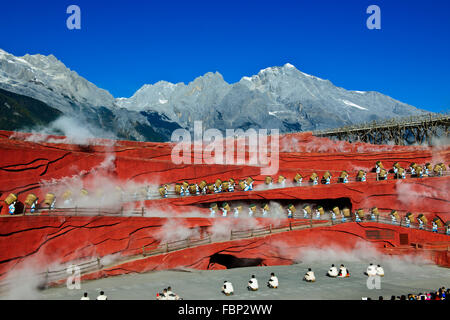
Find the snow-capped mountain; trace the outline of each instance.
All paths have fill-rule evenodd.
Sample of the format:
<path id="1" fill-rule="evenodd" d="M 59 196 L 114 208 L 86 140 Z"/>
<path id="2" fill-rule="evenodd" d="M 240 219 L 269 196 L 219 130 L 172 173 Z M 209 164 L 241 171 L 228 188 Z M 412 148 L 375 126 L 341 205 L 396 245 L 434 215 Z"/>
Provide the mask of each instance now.
<path id="1" fill-rule="evenodd" d="M 330 128 L 367 121 L 419 114 L 424 111 L 396 100 L 377 92 L 350 91 L 334 86 L 331 82 L 303 73 L 288 63 L 281 67 L 272 67 L 261 70 L 257 75 L 242 78 L 239 82 L 230 84 L 225 81 L 220 73 L 208 73 L 187 84 L 160 81 L 152 85 L 145 85 L 129 98 L 115 98 L 107 91 L 99 88 L 69 69 L 61 62 L 53 56 L 31 55 L 16 57 L 0 49 L 0 88 L 18 94 L 37 99 L 69 116 L 83 117 L 88 122 L 112 131 L 120 137 L 139 140 L 169 140 L 172 131 L 180 127 L 192 129 L 194 120 L 202 120 L 205 128 L 231 129 L 266 128 L 276 128 L 283 132 L 301 131 Z"/>
<path id="2" fill-rule="evenodd" d="M 85 107 L 97 108 L 103 106 L 109 108 L 115 108 L 115 99 L 110 93 L 97 87 L 93 84 L 69 69 L 61 62 L 52 55 L 44 56 L 39 54 L 33 55 L 26 55 L 22 57 L 16 57 L 0 49 L 0 86 L 5 89 L 29 96 L 42 101 L 56 108 L 65 113 L 73 112 L 73 105 L 81 105 Z"/>
<path id="3" fill-rule="evenodd" d="M 178 124 L 172 122 L 165 117 L 150 111 L 137 112 L 120 108 L 116 103 L 116 99 L 106 90 L 101 89 L 69 69 L 61 62 L 52 55 L 46 56 L 38 54 L 34 55 L 26 55 L 22 57 L 16 57 L 0 49 L 0 88 L 16 94 L 33 98 L 42 102 L 50 107 L 61 111 L 63 115 L 74 118 L 91 126 L 97 126 L 106 133 L 112 133 L 119 138 L 142 140 L 166 141 L 174 129 L 179 128 Z M 24 122 L 23 127 L 29 129 L 28 125 Z M 104 137 L 112 137 L 108 134 Z"/>
<path id="4" fill-rule="evenodd" d="M 278 128 L 281 132 L 300 131 L 330 128 L 367 121 L 419 114 L 423 111 L 377 92 L 349 91 L 333 85 L 330 81 L 321 79 L 299 71 L 292 65 L 288 63 L 281 67 L 272 67 L 262 70 L 258 74 L 251 77 L 243 77 L 238 83 L 228 84 L 219 73 L 208 73 L 186 85 L 182 83 L 174 84 L 161 81 L 153 85 L 145 85 L 130 98 L 117 101 L 118 105 L 131 110 L 152 110 L 163 114 L 183 127 L 191 128 L 194 120 L 203 120 L 207 126 L 221 129 L 232 128 Z"/>

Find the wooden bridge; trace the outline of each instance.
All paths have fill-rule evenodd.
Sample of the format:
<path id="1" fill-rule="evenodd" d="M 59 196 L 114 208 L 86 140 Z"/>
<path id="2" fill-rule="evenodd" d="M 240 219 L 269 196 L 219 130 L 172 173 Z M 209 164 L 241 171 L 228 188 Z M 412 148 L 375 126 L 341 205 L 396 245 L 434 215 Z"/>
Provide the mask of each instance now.
<path id="1" fill-rule="evenodd" d="M 351 142 L 364 142 L 374 144 L 386 144 L 393 143 L 397 145 L 420 144 L 427 143 L 431 145 L 435 144 L 437 137 L 444 138 L 448 138 L 450 121 L 450 114 L 431 114 L 401 118 L 397 118 L 376 122 L 377 121 L 333 129 L 313 132 L 313 135 L 320 137 L 327 137 L 336 140 L 345 140 Z"/>

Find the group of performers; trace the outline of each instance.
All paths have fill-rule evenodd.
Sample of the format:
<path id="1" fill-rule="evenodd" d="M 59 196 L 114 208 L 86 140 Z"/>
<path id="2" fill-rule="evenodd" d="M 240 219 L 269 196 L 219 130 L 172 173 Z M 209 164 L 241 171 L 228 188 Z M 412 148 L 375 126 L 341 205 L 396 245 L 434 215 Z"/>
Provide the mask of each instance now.
<path id="1" fill-rule="evenodd" d="M 47 194 L 44 199 L 42 205 L 39 204 L 39 199 L 36 195 L 32 193 L 28 194 L 24 202 L 23 203 L 19 202 L 17 194 L 11 193 L 4 201 L 8 207 L 8 211 L 9 215 L 13 215 L 22 214 L 26 213 L 27 211 L 31 214 L 37 213 L 39 208 L 44 207 L 52 209 L 55 207 L 56 197 L 52 194 Z"/>
<path id="2" fill-rule="evenodd" d="M 157 293 L 156 298 L 158 300 L 183 300 L 182 298 L 172 291 L 172 289 L 169 285 L 169 287 L 162 289 L 164 290 L 160 293 Z"/>
<path id="3" fill-rule="evenodd" d="M 345 278 L 350 277 L 350 273 L 348 269 L 341 263 L 339 270 L 333 263 L 327 272 L 326 276 L 333 278 Z M 370 277 L 378 276 L 383 277 L 384 275 L 384 268 L 380 265 L 374 266 L 371 262 L 364 274 Z M 316 278 L 314 273 L 310 267 L 304 276 L 303 280 L 309 282 L 315 282 Z"/>
<path id="4" fill-rule="evenodd" d="M 236 189 L 240 191 L 252 191 L 254 180 L 250 177 L 238 181 L 237 185 L 233 177 L 225 181 L 218 179 L 213 183 L 207 183 L 204 179 L 199 183 L 190 183 L 186 181 L 175 184 L 174 193 L 179 196 L 202 195 L 226 192 L 232 192 Z M 391 170 L 385 169 L 381 161 L 377 161 L 374 170 L 376 173 L 376 181 L 388 179 L 388 174 L 393 173 L 395 179 L 405 179 L 408 172 L 412 177 L 420 177 L 442 176 L 444 171 L 446 171 L 446 164 L 440 163 L 433 165 L 427 162 L 423 167 L 414 163 L 410 164 L 408 170 L 400 166 L 399 162 L 395 162 Z M 326 185 L 331 183 L 332 173 L 327 170 L 320 177 L 315 171 L 310 175 L 307 182 L 304 182 L 304 178 L 300 173 L 296 173 L 292 182 L 293 186 L 312 185 L 324 184 Z M 275 182 L 272 176 L 266 176 L 263 183 L 269 188 L 275 187 L 280 188 L 286 187 L 287 182 L 287 178 L 280 174 Z M 338 177 L 338 183 L 349 183 L 349 171 L 343 170 Z M 359 182 L 364 182 L 367 178 L 367 173 L 363 170 L 358 170 L 355 180 Z M 159 187 L 159 192 L 162 198 L 168 197 L 169 191 L 169 185 L 165 184 Z"/>
<path id="5" fill-rule="evenodd" d="M 332 278 L 346 278 L 350 277 L 350 271 L 342 263 L 338 269 L 333 263 L 325 275 Z M 371 263 L 370 264 L 364 273 L 367 277 L 383 277 L 385 274 L 384 268 L 379 264 L 376 266 Z M 221 290 L 222 293 L 229 296 L 234 294 L 234 289 L 233 284 L 229 281 L 225 280 Z M 255 275 L 252 275 L 250 279 L 247 284 L 247 289 L 250 291 L 259 291 L 259 286 L 258 281 Z M 279 288 L 279 281 L 276 275 L 272 272 L 268 281 L 267 282 L 267 287 L 273 289 Z M 316 282 L 316 277 L 314 271 L 309 267 L 302 280 L 309 282 Z"/>
<path id="6" fill-rule="evenodd" d="M 176 183 L 174 189 L 174 193 L 179 196 L 201 195 L 221 193 L 224 192 L 234 192 L 237 187 L 239 191 L 249 191 L 253 190 L 253 186 L 254 180 L 250 177 L 248 177 L 239 181 L 236 186 L 236 181 L 232 178 L 223 182 L 221 179 L 216 179 L 215 183 L 207 183 L 204 179 L 199 183 L 190 183 L 186 181 L 182 183 Z M 159 186 L 159 194 L 164 198 L 168 197 L 169 191 L 169 186 L 166 184 Z"/>
<path id="7" fill-rule="evenodd" d="M 397 211 L 393 209 L 390 214 L 392 224 L 400 224 L 405 227 L 410 228 L 413 223 L 416 223 L 420 230 L 425 230 L 428 223 L 428 220 L 424 214 L 418 214 L 416 218 L 411 212 L 406 213 L 404 217 L 404 224 L 402 224 L 402 221 Z M 448 221 L 444 224 L 440 218 L 436 217 L 431 220 L 431 231 L 437 233 L 439 232 L 439 228 L 445 228 L 445 233 L 450 236 L 450 221 Z"/>
<path id="8" fill-rule="evenodd" d="M 435 177 L 442 176 L 444 171 L 446 171 L 446 167 L 444 163 L 438 163 L 433 166 L 431 163 L 427 163 L 423 166 L 419 165 L 414 162 L 409 165 L 408 169 L 401 167 L 399 163 L 395 162 L 392 169 L 389 172 L 394 173 L 394 179 L 405 179 L 408 172 L 412 177 L 420 178 L 436 176 Z M 388 176 L 388 172 L 384 167 L 381 161 L 377 161 L 374 169 L 377 175 L 377 180 L 386 180 Z"/>
<path id="9" fill-rule="evenodd" d="M 371 221 L 375 222 L 379 220 L 380 213 L 377 207 L 372 207 L 367 214 L 363 209 L 358 209 L 353 212 L 346 206 L 341 210 L 337 205 L 328 211 L 328 216 L 325 218 L 326 212 L 323 206 L 319 205 L 314 206 L 309 204 L 303 204 L 300 215 L 296 215 L 297 209 L 293 204 L 288 204 L 285 209 L 287 218 L 317 219 L 331 219 L 333 222 L 340 218 L 342 222 L 353 222 Z M 416 218 L 411 212 L 406 213 L 404 217 L 404 224 L 397 210 L 391 210 L 388 216 L 392 224 L 399 224 L 405 227 L 411 227 L 417 220 L 418 228 L 424 230 L 429 221 L 424 214 L 418 214 Z M 231 209 L 229 202 L 223 202 L 220 206 L 216 203 L 212 203 L 209 208 L 210 212 L 210 217 L 220 216 L 225 217 L 231 215 L 237 219 L 242 213 L 244 207 L 240 204 Z M 246 216 L 251 217 L 257 216 L 264 217 L 270 217 L 270 207 L 268 203 L 263 203 L 260 207 L 255 204 L 248 205 L 248 212 Z M 445 233 L 450 235 L 450 222 L 444 223 L 436 216 L 431 222 L 432 232 L 438 232 L 438 228 L 445 228 Z"/>
<path id="10" fill-rule="evenodd" d="M 234 289 L 233 284 L 229 281 L 225 280 L 223 285 L 221 289 L 221 292 L 227 296 L 233 295 L 234 293 Z M 255 276 L 253 274 L 247 284 L 247 289 L 250 291 L 257 291 L 259 290 L 259 286 L 258 281 Z M 277 276 L 272 272 L 268 281 L 267 282 L 267 287 L 271 289 L 277 289 L 279 285 L 279 282 Z"/>
<path id="11" fill-rule="evenodd" d="M 243 206 L 239 205 L 231 209 L 230 205 L 226 202 L 223 202 L 220 207 L 220 210 L 217 203 L 212 203 L 209 208 L 210 212 L 210 217 L 220 216 L 225 217 L 229 216 L 227 214 L 232 214 L 235 218 L 239 217 L 243 210 Z M 258 211 L 256 204 L 249 204 L 247 216 L 251 217 L 259 215 L 266 218 L 269 214 L 270 208 L 268 203 L 263 203 Z"/>

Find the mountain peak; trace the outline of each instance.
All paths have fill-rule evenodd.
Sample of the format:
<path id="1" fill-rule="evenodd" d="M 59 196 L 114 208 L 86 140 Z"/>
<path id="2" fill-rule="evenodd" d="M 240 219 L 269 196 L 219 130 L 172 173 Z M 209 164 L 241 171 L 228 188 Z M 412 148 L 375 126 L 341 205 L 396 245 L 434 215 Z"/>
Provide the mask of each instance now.
<path id="1" fill-rule="evenodd" d="M 292 68 L 296 69 L 295 66 L 289 63 L 287 63 L 282 67 L 287 68 Z"/>
<path id="2" fill-rule="evenodd" d="M 225 82 L 225 81 L 222 75 L 217 71 L 215 72 L 208 72 L 203 75 L 196 78 L 191 82 L 190 81 L 189 85 L 201 83 L 207 83 L 214 82 L 216 83 Z"/>
<path id="3" fill-rule="evenodd" d="M 0 88 L 31 97 L 41 101 L 64 112 L 70 112 L 74 110 L 74 106 L 99 107 L 103 106 L 114 107 L 114 98 L 105 90 L 99 88 L 67 67 L 53 55 L 27 54 L 21 57 L 17 57 L 0 49 Z"/>
<path id="4" fill-rule="evenodd" d="M 303 131 L 329 128 L 366 121 L 418 114 L 422 111 L 379 93 L 365 93 L 337 87 L 329 81 L 304 73 L 288 62 L 281 66 L 268 67 L 249 77 L 242 77 L 239 82 L 228 84 L 219 72 L 208 72 L 186 84 L 181 82 L 175 84 L 167 81 L 159 81 L 152 85 L 148 84 L 144 85 L 129 98 L 115 98 L 106 91 L 97 87 L 68 68 L 53 55 L 26 55 L 22 58 L 13 56 L 0 49 L 0 88 L 35 98 L 59 110 L 65 114 L 84 114 L 87 118 L 96 119 L 103 117 L 115 117 L 116 125 L 126 132 L 131 132 L 139 140 L 148 126 L 175 124 L 179 127 L 192 128 L 194 120 L 205 120 L 205 126 L 223 130 L 227 128 L 240 128 L 245 130 L 249 128 L 277 128 L 282 132 Z M 165 136 L 170 136 L 170 130 L 173 126 L 161 129 Z M 134 131 L 133 126 L 139 124 Z"/>

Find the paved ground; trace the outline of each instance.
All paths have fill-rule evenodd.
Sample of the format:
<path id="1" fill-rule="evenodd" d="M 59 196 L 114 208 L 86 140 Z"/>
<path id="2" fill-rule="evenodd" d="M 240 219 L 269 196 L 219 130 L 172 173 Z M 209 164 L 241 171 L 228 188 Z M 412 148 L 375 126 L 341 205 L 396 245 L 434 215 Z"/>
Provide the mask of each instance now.
<path id="1" fill-rule="evenodd" d="M 289 266 L 255 267 L 211 271 L 187 270 L 158 271 L 145 274 L 126 275 L 85 282 L 81 284 L 81 290 L 70 290 L 65 287 L 53 288 L 34 293 L 32 297 L 26 298 L 45 299 L 79 299 L 84 292 L 88 292 L 90 298 L 94 300 L 100 290 L 105 291 L 109 299 L 155 299 L 157 292 L 170 285 L 174 291 L 186 300 L 255 299 L 355 299 L 359 300 L 363 297 L 370 297 L 377 300 L 380 295 L 387 299 L 394 295 L 398 296 L 402 294 L 417 293 L 436 289 L 443 286 L 450 287 L 450 269 L 442 268 L 428 264 L 416 264 L 409 262 L 383 261 L 386 274 L 381 280 L 381 289 L 368 289 L 366 282 L 368 278 L 363 274 L 369 262 L 376 264 L 382 262 L 374 261 L 363 262 L 359 261 L 323 261 L 311 263 L 301 263 Z M 338 265 L 344 263 L 349 269 L 352 277 L 340 279 L 326 277 L 325 275 L 331 263 Z M 232 281 L 235 291 L 234 296 L 226 297 L 219 291 L 224 280 Z M 260 289 L 256 292 L 249 292 L 246 288 L 247 282 L 253 273 L 259 281 Z M 265 286 L 271 272 L 275 273 L 279 279 L 280 285 L 279 289 L 270 289 Z M 315 283 L 308 283 L 301 280 L 308 267 L 312 267 L 317 279 Z"/>

